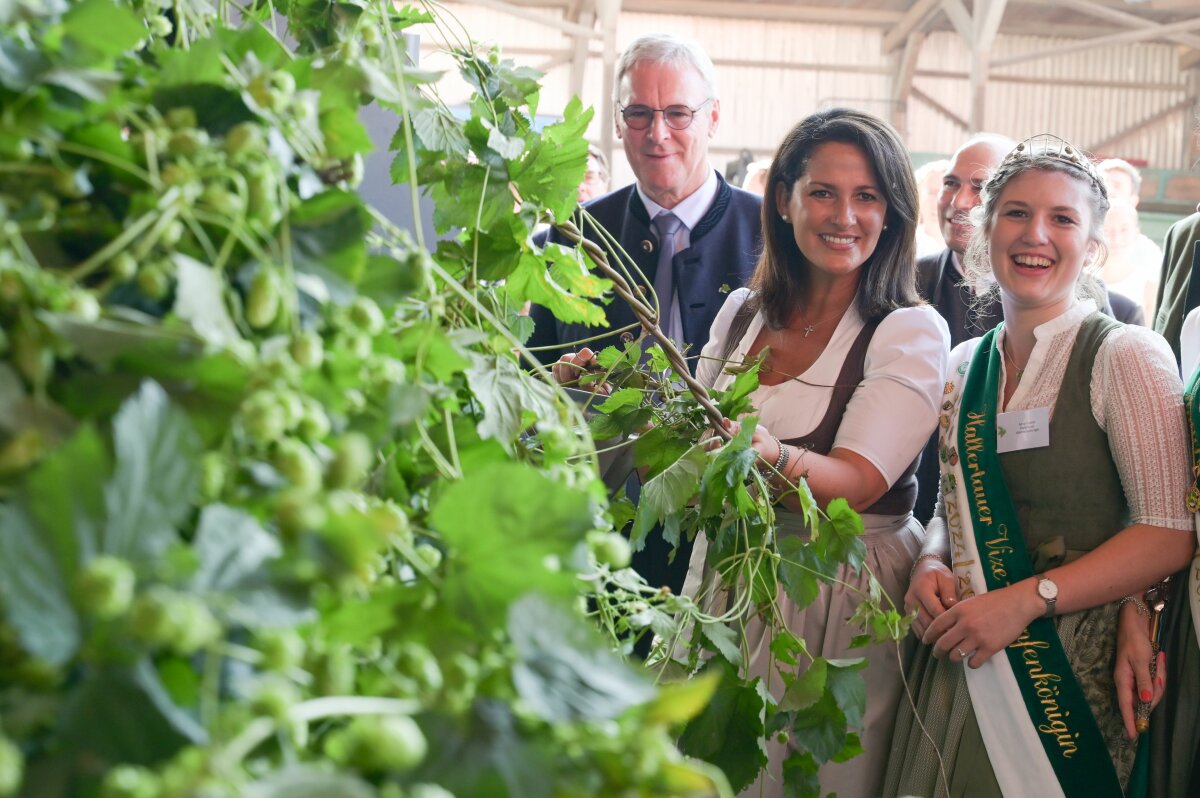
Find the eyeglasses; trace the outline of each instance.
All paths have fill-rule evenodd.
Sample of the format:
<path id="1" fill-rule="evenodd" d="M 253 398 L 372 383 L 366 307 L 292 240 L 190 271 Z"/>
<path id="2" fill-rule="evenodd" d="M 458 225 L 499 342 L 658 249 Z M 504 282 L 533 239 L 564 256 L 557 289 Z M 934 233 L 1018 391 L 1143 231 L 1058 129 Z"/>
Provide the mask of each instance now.
<path id="1" fill-rule="evenodd" d="M 645 130 L 652 124 L 655 113 L 662 113 L 665 124 L 670 128 L 676 130 L 684 130 L 692 124 L 695 114 L 713 99 L 709 97 L 694 109 L 682 104 L 671 105 L 664 108 L 653 108 L 645 105 L 637 104 L 620 107 L 620 112 L 627 126 L 635 130 Z"/>

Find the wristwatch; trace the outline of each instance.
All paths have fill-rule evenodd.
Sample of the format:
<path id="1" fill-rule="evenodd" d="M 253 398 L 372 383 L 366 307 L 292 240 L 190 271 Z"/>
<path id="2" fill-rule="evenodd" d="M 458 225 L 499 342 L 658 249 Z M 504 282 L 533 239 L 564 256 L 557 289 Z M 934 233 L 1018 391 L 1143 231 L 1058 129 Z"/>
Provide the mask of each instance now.
<path id="1" fill-rule="evenodd" d="M 1037 593 L 1045 602 L 1047 608 L 1043 617 L 1050 618 L 1054 617 L 1058 593 L 1058 585 L 1044 574 L 1037 575 Z"/>

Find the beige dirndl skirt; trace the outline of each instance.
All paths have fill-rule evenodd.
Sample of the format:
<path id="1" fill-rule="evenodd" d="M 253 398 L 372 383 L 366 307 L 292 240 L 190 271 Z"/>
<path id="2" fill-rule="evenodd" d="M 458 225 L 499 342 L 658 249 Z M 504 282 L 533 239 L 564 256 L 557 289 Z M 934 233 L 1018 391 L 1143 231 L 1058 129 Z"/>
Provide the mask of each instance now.
<path id="1" fill-rule="evenodd" d="M 860 602 L 860 595 L 869 593 L 869 578 L 872 573 L 895 605 L 901 611 L 913 561 L 919 553 L 925 532 L 909 512 L 902 515 L 863 515 L 866 565 L 858 574 L 844 564 L 835 576 L 847 585 L 823 585 L 815 602 L 799 610 L 784 593 L 778 597 L 780 618 L 792 633 L 804 640 L 811 654 L 829 659 L 866 657 L 869 665 L 863 674 L 866 685 L 866 710 L 860 735 L 865 753 L 845 763 L 826 763 L 818 775 L 823 793 L 836 792 L 839 798 L 875 798 L 880 792 L 889 753 L 896 710 L 902 694 L 901 663 L 909 661 L 911 637 L 902 642 L 850 649 L 852 639 L 863 632 L 847 622 Z M 771 674 L 770 632 L 755 618 L 745 630 L 750 653 L 749 673 L 764 679 L 777 699 L 783 696 L 783 685 L 778 666 Z M 716 576 L 704 567 L 708 542 L 702 538 L 696 542 L 683 592 L 710 608 L 725 605 L 726 596 L 715 591 Z M 753 798 L 783 796 L 782 763 L 787 756 L 787 744 L 771 741 L 768 745 L 768 771 L 740 795 Z M 808 535 L 801 515 L 781 510 L 777 514 L 777 534 Z"/>

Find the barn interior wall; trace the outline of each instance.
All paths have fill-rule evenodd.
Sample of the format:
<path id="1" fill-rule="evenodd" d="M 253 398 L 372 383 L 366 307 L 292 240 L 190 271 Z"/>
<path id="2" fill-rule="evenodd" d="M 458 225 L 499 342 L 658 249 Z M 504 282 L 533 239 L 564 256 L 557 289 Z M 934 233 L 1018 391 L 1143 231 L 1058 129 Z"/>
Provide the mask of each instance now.
<path id="1" fill-rule="evenodd" d="M 720 169 L 742 149 L 766 158 L 791 125 L 808 113 L 832 105 L 850 105 L 888 117 L 893 113 L 892 84 L 900 54 L 882 54 L 883 29 L 875 27 L 699 17 L 623 12 L 617 21 L 617 50 L 641 33 L 671 31 L 698 40 L 716 62 L 722 117 L 711 147 L 712 162 Z M 1120 156 L 1155 169 L 1184 170 L 1197 158 L 1187 132 L 1194 125 L 1197 80 L 1178 69 L 1177 47 L 1158 43 L 1131 43 L 1090 50 L 994 69 L 987 87 L 984 127 L 1017 138 L 1051 131 L 1088 149 L 1103 143 L 1102 154 Z M 949 116 L 916 96 L 908 98 L 906 141 L 913 153 L 950 153 L 966 135 L 960 122 L 969 115 L 968 47 L 952 32 L 933 32 L 923 41 L 913 87 L 950 112 Z M 552 27 L 467 2 L 447 5 L 477 40 L 497 43 L 505 54 L 523 65 L 540 66 L 574 44 L 573 38 Z M 539 110 L 553 116 L 569 99 L 569 64 L 565 61 L 548 68 Z M 1067 40 L 1044 37 L 999 35 L 993 47 L 993 59 L 1047 49 Z M 601 41 L 592 40 L 581 94 L 585 104 L 600 107 L 603 62 Z M 423 66 L 438 68 L 437 34 L 426 30 L 422 50 Z M 613 157 L 614 186 L 633 179 L 618 142 Z M 442 92 L 450 104 L 467 100 L 466 92 L 450 80 Z M 1114 140 L 1117 135 L 1156 115 L 1155 123 Z M 588 135 L 599 143 L 601 114 L 597 113 Z M 562 19 L 561 10 L 536 9 L 548 19 Z"/>

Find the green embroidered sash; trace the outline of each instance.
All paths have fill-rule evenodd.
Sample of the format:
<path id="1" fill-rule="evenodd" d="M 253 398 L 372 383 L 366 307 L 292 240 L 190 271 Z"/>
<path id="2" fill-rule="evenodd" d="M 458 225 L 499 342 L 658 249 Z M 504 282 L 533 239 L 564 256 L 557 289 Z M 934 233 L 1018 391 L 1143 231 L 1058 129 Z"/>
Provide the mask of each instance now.
<path id="1" fill-rule="evenodd" d="M 1064 651 L 1052 619 L 1039 618 L 1005 649 L 1028 713 L 1066 798 L 1121 798 L 1122 792 L 1108 749 Z M 994 591 L 1035 575 L 996 449 L 996 421 L 1002 360 L 994 340 L 1004 325 L 986 333 L 972 359 L 963 392 L 959 419 L 958 440 L 971 521 L 987 588 Z"/>

